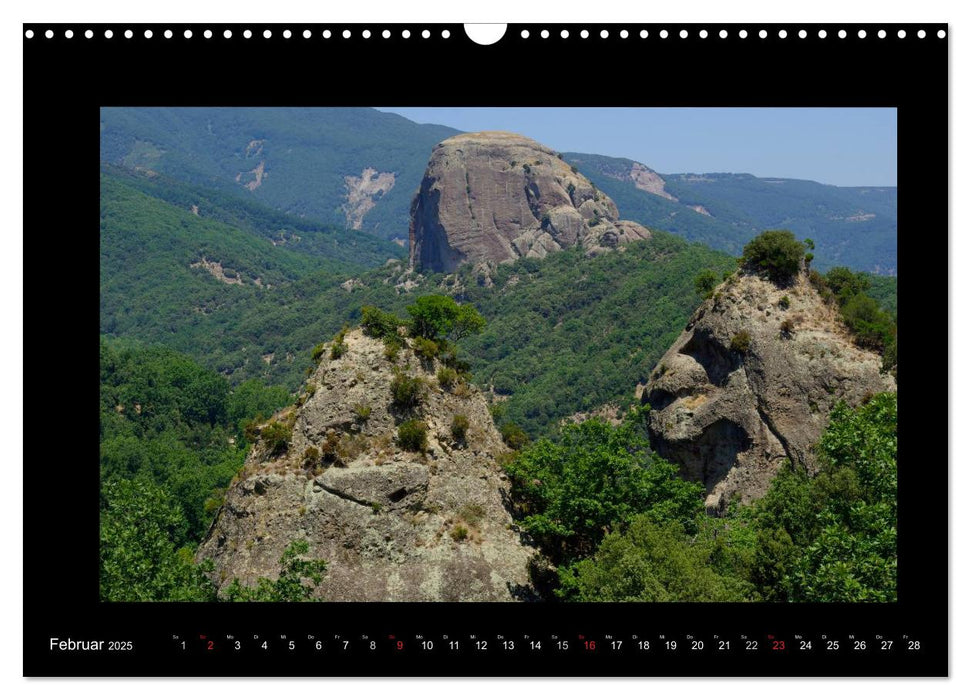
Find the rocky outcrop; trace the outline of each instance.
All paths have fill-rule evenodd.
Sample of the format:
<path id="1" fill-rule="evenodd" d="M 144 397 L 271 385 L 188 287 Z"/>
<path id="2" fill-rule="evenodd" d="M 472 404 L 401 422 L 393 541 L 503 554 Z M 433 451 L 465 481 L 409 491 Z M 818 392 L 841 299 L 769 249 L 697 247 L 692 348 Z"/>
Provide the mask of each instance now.
<path id="1" fill-rule="evenodd" d="M 571 162 L 584 169 L 592 169 L 599 176 L 603 176 L 611 179 L 630 183 L 640 190 L 677 203 L 678 198 L 666 191 L 666 182 L 657 172 L 641 163 L 621 158 L 607 158 L 600 156 L 579 154 L 575 154 L 568 157 Z"/>
<path id="2" fill-rule="evenodd" d="M 343 339 L 347 349 L 339 359 L 331 359 L 328 350 L 310 379 L 299 406 L 277 416 L 277 423 L 293 427 L 285 454 L 267 455 L 266 428 L 236 482 L 229 488 L 224 505 L 198 553 L 198 558 L 214 560 L 214 577 L 221 589 L 237 578 L 252 586 L 258 577 L 277 575 L 281 554 L 290 542 L 300 539 L 310 543 L 310 555 L 328 561 L 328 571 L 316 593 L 326 601 L 511 601 L 533 598 L 527 567 L 535 551 L 521 540 L 506 506 L 508 480 L 496 460 L 507 451 L 490 418 L 486 401 L 477 389 L 462 383 L 447 390 L 437 382 L 438 361 L 421 362 L 407 346 L 395 360 L 387 359 L 383 343 L 354 330 Z M 419 407 L 408 411 L 393 404 L 391 386 L 396 372 L 422 379 L 424 398 Z M 428 426 L 426 452 L 404 450 L 395 443 L 400 422 L 417 417 Z M 451 425 L 456 414 L 468 418 L 466 437 L 454 438 Z"/>
<path id="3" fill-rule="evenodd" d="M 464 262 L 506 262 L 522 257 L 544 257 L 551 252 L 580 245 L 592 255 L 650 235 L 649 231 L 637 223 L 621 220 L 614 202 L 550 149 L 521 135 L 504 132 L 484 132 L 456 135 L 435 146 L 419 191 L 412 204 L 410 235 L 410 265 L 426 270 L 451 272 Z"/>
<path id="4" fill-rule="evenodd" d="M 626 178 L 638 189 L 664 198 L 675 202 L 679 200 L 665 190 L 666 183 L 660 175 L 646 166 L 638 162 L 634 162 Z"/>
<path id="5" fill-rule="evenodd" d="M 393 172 L 380 172 L 373 168 L 367 166 L 359 176 L 353 175 L 344 176 L 344 181 L 346 192 L 342 209 L 344 213 L 347 227 L 351 229 L 362 230 L 364 218 L 381 198 L 387 194 L 395 185 L 396 177 Z"/>
<path id="6" fill-rule="evenodd" d="M 896 390 L 894 378 L 881 372 L 881 357 L 854 346 L 835 308 L 823 302 L 803 271 L 789 288 L 782 288 L 756 276 L 738 273 L 727 281 L 698 309 L 674 344 L 658 363 L 641 397 L 652 409 L 648 421 L 652 445 L 659 454 L 681 465 L 684 477 L 702 481 L 708 490 L 707 505 L 714 512 L 722 511 L 734 496 L 746 503 L 763 495 L 776 471 L 786 458 L 812 471 L 817 467 L 811 450 L 825 428 L 831 408 L 841 399 L 855 406 L 873 393 Z"/>

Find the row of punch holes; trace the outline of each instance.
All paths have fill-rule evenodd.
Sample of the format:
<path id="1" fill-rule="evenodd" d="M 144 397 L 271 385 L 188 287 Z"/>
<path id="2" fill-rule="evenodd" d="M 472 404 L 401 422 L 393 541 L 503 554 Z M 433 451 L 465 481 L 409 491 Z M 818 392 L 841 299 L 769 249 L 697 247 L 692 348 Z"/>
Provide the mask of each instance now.
<path id="1" fill-rule="evenodd" d="M 633 30 L 621 29 L 613 33 L 606 29 L 592 32 L 587 29 L 563 29 L 558 32 L 560 39 L 568 39 L 572 37 L 609 39 L 614 35 L 623 40 L 634 36 L 647 40 L 652 35 L 647 29 Z M 727 29 L 710 32 L 704 28 L 695 30 L 682 29 L 678 31 L 658 30 L 656 36 L 660 39 L 674 38 L 687 39 L 693 35 L 704 40 L 710 36 L 726 40 L 731 34 Z M 340 37 L 348 40 L 356 35 L 365 40 L 379 36 L 384 39 L 390 39 L 394 33 L 389 29 L 373 32 L 368 28 L 353 30 L 349 29 L 333 32 L 327 28 L 318 35 L 324 39 Z M 184 40 L 199 36 L 205 39 L 222 36 L 223 39 L 232 39 L 235 35 L 231 29 L 226 29 L 221 32 L 205 29 L 196 34 L 189 28 L 180 32 Z M 278 32 L 285 39 L 300 37 L 311 40 L 316 34 L 309 29 L 297 30 L 283 29 Z M 765 29 L 750 32 L 743 28 L 734 31 L 739 39 L 746 39 L 751 36 L 766 40 L 770 35 L 769 30 Z M 532 35 L 528 29 L 520 31 L 520 39 L 538 38 L 542 40 L 558 36 L 545 28 Z M 265 39 L 273 38 L 274 30 L 264 29 L 261 34 L 245 28 L 240 34 L 244 40 L 261 36 Z M 865 39 L 870 35 L 884 40 L 890 34 L 884 29 L 877 30 L 871 35 L 863 28 L 855 32 L 856 38 Z M 32 29 L 26 29 L 25 38 L 31 39 L 38 35 L 52 40 L 56 35 L 54 29 L 48 29 L 37 35 Z M 806 29 L 793 29 L 791 35 L 805 40 L 811 35 Z M 845 39 L 854 35 L 845 29 L 833 30 L 832 36 Z M 133 29 L 119 30 L 118 35 L 127 39 L 133 39 L 136 33 Z M 789 29 L 772 30 L 780 40 L 790 38 Z M 159 32 L 159 36 L 165 39 L 172 39 L 177 34 L 171 28 Z M 96 34 L 91 28 L 77 34 L 87 39 L 93 39 Z M 75 37 L 74 29 L 61 29 L 63 38 L 70 39 Z M 140 35 L 146 39 L 153 39 L 156 35 L 152 29 L 145 29 Z M 831 36 L 825 28 L 813 33 L 821 40 Z M 432 30 L 424 29 L 416 34 L 424 39 L 432 38 Z M 115 38 L 115 29 L 105 29 L 102 36 L 106 39 Z M 413 37 L 410 29 L 402 29 L 399 36 L 404 40 Z M 442 39 L 448 39 L 452 36 L 450 30 L 444 29 L 439 32 Z M 916 33 L 917 38 L 924 39 L 929 35 L 925 29 L 919 29 Z M 901 29 L 896 32 L 897 39 L 905 39 L 908 34 L 906 30 Z M 943 28 L 937 31 L 938 39 L 944 39 L 947 33 Z"/>

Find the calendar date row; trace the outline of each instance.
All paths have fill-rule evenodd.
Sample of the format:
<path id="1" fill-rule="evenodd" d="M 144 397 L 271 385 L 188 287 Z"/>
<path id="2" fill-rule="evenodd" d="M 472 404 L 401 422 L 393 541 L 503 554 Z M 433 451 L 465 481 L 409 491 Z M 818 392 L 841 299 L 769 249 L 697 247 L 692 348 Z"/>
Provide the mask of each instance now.
<path id="1" fill-rule="evenodd" d="M 460 653 L 486 654 L 519 653 L 590 654 L 775 654 L 798 653 L 809 654 L 922 652 L 922 640 L 908 635 L 703 635 L 609 635 L 589 636 L 581 634 L 569 635 L 440 634 L 430 635 L 362 634 L 352 635 L 307 633 L 303 634 L 220 634 L 172 635 L 172 643 L 178 651 L 189 653 L 277 653 L 350 654 L 437 654 Z"/>

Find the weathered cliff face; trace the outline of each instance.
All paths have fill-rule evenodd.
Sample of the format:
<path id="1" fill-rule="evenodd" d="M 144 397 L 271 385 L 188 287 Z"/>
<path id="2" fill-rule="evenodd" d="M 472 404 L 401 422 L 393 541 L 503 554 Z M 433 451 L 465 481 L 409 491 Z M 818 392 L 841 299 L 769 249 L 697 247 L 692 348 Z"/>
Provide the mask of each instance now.
<path id="1" fill-rule="evenodd" d="M 407 347 L 394 362 L 385 357 L 383 343 L 354 330 L 346 336 L 347 352 L 333 361 L 327 352 L 309 382 L 317 390 L 301 406 L 279 416 L 294 426 L 289 447 L 283 456 L 269 457 L 264 440 L 255 447 L 240 478 L 229 490 L 225 503 L 198 553 L 198 559 L 211 558 L 215 564 L 214 576 L 222 589 L 235 578 L 252 585 L 259 576 L 276 577 L 281 554 L 292 540 L 309 541 L 311 557 L 326 559 L 329 569 L 317 592 L 326 601 L 514 601 L 532 597 L 527 566 L 535 551 L 521 541 L 504 504 L 509 483 L 496 460 L 506 449 L 492 423 L 484 396 L 467 385 L 447 392 L 436 381 L 437 362 L 422 364 Z M 395 367 L 426 382 L 424 404 L 411 414 L 392 403 L 391 384 Z M 417 414 L 428 426 L 427 453 L 403 450 L 394 443 L 398 423 Z M 454 415 L 466 415 L 470 424 L 464 441 L 453 438 L 451 428 Z M 308 448 L 316 448 L 324 457 L 308 466 L 303 458 Z"/>
<path id="2" fill-rule="evenodd" d="M 362 230 L 364 218 L 381 198 L 387 194 L 394 187 L 396 180 L 395 174 L 391 172 L 380 172 L 370 167 L 365 167 L 360 175 L 344 175 L 344 180 L 346 192 L 342 209 L 345 215 L 347 227 L 356 230 Z"/>
<path id="3" fill-rule="evenodd" d="M 505 262 L 526 256 L 543 258 L 547 253 L 581 244 L 592 255 L 633 240 L 649 238 L 649 231 L 637 223 L 620 220 L 615 203 L 550 149 L 526 137 L 506 132 L 482 132 L 454 136 L 435 146 L 420 188 L 413 202 L 410 235 L 410 264 L 431 271 L 452 271 L 465 262 Z"/>
<path id="4" fill-rule="evenodd" d="M 653 407 L 648 419 L 652 445 L 661 455 L 681 465 L 685 477 L 702 481 L 708 489 L 707 506 L 714 511 L 721 511 L 735 495 L 745 503 L 762 496 L 785 458 L 812 471 L 816 466 L 811 448 L 824 430 L 831 408 L 841 399 L 855 406 L 869 394 L 897 389 L 893 377 L 880 373 L 881 357 L 855 347 L 834 308 L 825 304 L 803 273 L 788 289 L 751 275 L 736 275 L 717 289 L 713 297 L 703 303 L 653 372 L 641 399 Z"/>

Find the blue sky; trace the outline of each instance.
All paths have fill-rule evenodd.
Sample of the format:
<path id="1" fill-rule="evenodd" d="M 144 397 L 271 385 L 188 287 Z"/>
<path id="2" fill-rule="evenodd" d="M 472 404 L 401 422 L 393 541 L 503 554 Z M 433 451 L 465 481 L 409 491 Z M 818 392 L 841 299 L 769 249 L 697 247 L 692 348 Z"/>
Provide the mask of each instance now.
<path id="1" fill-rule="evenodd" d="M 521 133 L 560 151 L 575 151 L 630 158 L 663 173 L 700 172 L 744 172 L 759 176 L 806 179 L 834 185 L 851 186 L 896 186 L 896 109 L 889 108 L 415 108 L 380 107 L 417 122 L 444 124 L 464 131 L 505 130 Z"/>

